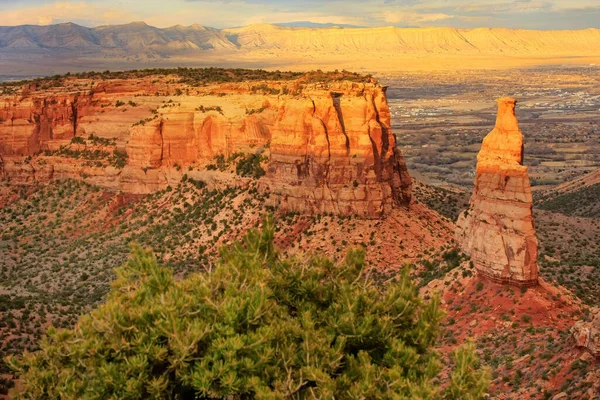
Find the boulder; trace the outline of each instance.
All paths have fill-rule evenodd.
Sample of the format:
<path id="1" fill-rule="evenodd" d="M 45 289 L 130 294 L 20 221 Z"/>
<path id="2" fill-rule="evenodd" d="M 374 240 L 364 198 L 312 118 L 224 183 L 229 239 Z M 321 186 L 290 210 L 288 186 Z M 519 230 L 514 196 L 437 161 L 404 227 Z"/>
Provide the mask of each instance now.
<path id="1" fill-rule="evenodd" d="M 600 358 L 600 308 L 592 308 L 590 316 L 590 321 L 577 321 L 571 329 L 571 333 L 578 347 L 585 348 L 593 357 Z"/>

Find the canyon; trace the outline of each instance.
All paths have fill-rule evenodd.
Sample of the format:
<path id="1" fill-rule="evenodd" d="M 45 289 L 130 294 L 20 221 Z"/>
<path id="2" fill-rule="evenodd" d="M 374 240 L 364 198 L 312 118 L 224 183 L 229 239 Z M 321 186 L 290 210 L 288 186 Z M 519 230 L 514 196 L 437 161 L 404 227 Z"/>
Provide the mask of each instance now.
<path id="1" fill-rule="evenodd" d="M 538 284 L 537 242 L 532 213 L 533 202 L 527 168 L 523 163 L 523 138 L 515 114 L 516 99 L 512 98 L 499 98 L 498 103 L 498 110 L 495 127 L 484 139 L 478 156 L 475 177 L 475 186 L 468 209 L 458 217 L 456 239 L 464 251 L 469 254 L 479 274 L 495 282 L 512 284 L 520 286 L 534 286 Z"/>
<path id="2" fill-rule="evenodd" d="M 46 183 L 56 179 L 79 179 L 106 189 L 133 194 L 148 194 L 178 183 L 184 174 L 193 178 L 217 180 L 220 175 L 208 168 L 218 156 L 228 159 L 249 156 L 267 159 L 266 174 L 258 186 L 276 195 L 283 210 L 314 213 L 330 213 L 380 218 L 394 207 L 408 207 L 411 202 L 411 180 L 392 133 L 384 87 L 371 78 L 344 80 L 343 73 L 340 79 L 325 83 L 303 83 L 303 78 L 289 81 L 264 81 L 218 84 L 196 87 L 178 82 L 177 76 L 149 76 L 135 80 L 66 78 L 56 87 L 44 90 L 36 82 L 9 89 L 15 93 L 2 95 L 0 114 L 0 173 L 14 184 Z"/>
<path id="3" fill-rule="evenodd" d="M 588 356 L 597 349 L 597 318 L 588 318 L 581 301 L 557 282 L 538 279 L 538 263 L 551 258 L 538 257 L 528 170 L 523 164 L 524 139 L 515 114 L 515 99 L 500 98 L 495 128 L 480 145 L 481 132 L 488 131 L 493 118 L 472 127 L 481 131 L 469 147 L 480 151 L 470 207 L 457 224 L 420 200 L 426 187 L 417 168 L 406 169 L 404 148 L 412 146 L 428 150 L 434 139 L 422 143 L 407 135 L 400 137 L 388 103 L 392 88 L 370 77 L 345 72 L 301 74 L 257 71 L 176 69 L 170 70 L 88 73 L 0 85 L 0 286 L 7 295 L 8 312 L 0 316 L 0 351 L 11 353 L 34 348 L 48 326 L 73 327 L 77 317 L 103 303 L 114 268 L 126 261 L 130 242 L 154 249 L 155 255 L 179 277 L 213 268 L 217 252 L 261 224 L 264 214 L 273 213 L 276 226 L 273 239 L 281 253 L 301 258 L 316 253 L 340 262 L 348 247 L 365 248 L 366 261 L 378 282 L 387 282 L 408 266 L 424 297 L 438 296 L 447 316 L 443 323 L 445 332 L 438 345 L 445 357 L 470 338 L 476 341 L 482 364 L 495 371 L 490 394 L 502 398 L 539 398 L 568 388 L 573 397 L 591 392 L 597 377 L 597 362 Z M 455 195 L 468 196 L 456 190 L 442 199 L 445 203 Z M 465 137 L 442 133 L 461 141 Z"/>

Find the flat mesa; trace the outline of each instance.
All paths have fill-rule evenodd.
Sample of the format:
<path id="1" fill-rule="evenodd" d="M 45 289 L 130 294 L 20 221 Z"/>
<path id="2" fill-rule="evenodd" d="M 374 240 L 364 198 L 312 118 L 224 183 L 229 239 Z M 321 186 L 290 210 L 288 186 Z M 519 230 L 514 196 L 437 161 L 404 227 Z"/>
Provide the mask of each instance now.
<path id="1" fill-rule="evenodd" d="M 265 173 L 258 185 L 259 190 L 273 193 L 273 203 L 290 212 L 327 213 L 348 216 L 358 215 L 375 219 L 383 218 L 394 208 L 409 208 L 411 201 L 411 179 L 391 129 L 391 117 L 384 87 L 371 78 L 350 73 L 316 75 L 287 73 L 288 80 L 281 80 L 279 74 L 246 70 L 195 70 L 170 71 L 189 81 L 172 83 L 166 74 L 146 75 L 142 72 L 135 79 L 127 79 L 125 74 L 101 75 L 104 79 L 65 77 L 57 81 L 52 91 L 45 91 L 33 82 L 0 97 L 7 104 L 0 112 L 0 174 L 19 184 L 43 183 L 66 178 L 83 179 L 87 182 L 110 190 L 139 195 L 155 192 L 177 184 L 185 173 L 196 179 L 218 179 L 207 169 L 218 156 L 226 158 L 242 154 L 255 160 L 268 159 Z M 218 73 L 238 81 L 219 85 L 214 79 Z M 198 86 L 199 78 L 215 85 L 210 87 Z M 138 96 L 152 92 L 154 96 Z"/>
<path id="2" fill-rule="evenodd" d="M 476 168 L 475 186 L 468 209 L 462 213 L 457 222 L 456 240 L 464 251 L 469 254 L 479 274 L 492 281 L 520 286 L 535 286 L 538 282 L 538 243 L 532 215 L 532 197 L 527 167 L 523 166 L 523 136 L 514 112 L 516 103 L 514 98 L 507 97 L 498 99 L 498 111 L 495 128 L 484 138 Z"/>

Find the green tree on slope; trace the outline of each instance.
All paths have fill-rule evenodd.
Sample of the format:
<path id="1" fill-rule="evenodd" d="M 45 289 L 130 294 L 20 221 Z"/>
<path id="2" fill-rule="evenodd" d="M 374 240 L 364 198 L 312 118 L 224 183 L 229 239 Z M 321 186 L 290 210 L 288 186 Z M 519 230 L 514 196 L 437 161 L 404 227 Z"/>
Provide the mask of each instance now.
<path id="1" fill-rule="evenodd" d="M 282 399 L 480 399 L 488 385 L 487 373 L 478 371 L 472 347 L 461 349 L 447 389 L 441 390 L 435 379 L 441 368 L 438 354 L 433 348 L 440 329 L 439 323 L 442 316 L 437 298 L 427 303 L 420 299 L 406 271 L 384 288 L 377 287 L 365 272 L 363 251 L 350 250 L 344 262 L 338 264 L 321 257 L 283 259 L 273 248 L 273 225 L 267 220 L 262 231 L 250 231 L 243 241 L 222 250 L 220 260 L 212 271 L 176 281 L 169 269 L 159 266 L 151 252 L 134 247 L 130 261 L 119 269 L 106 303 L 81 319 L 73 330 L 49 330 L 40 351 L 8 360 L 23 382 L 20 397 L 27 399 Z"/>

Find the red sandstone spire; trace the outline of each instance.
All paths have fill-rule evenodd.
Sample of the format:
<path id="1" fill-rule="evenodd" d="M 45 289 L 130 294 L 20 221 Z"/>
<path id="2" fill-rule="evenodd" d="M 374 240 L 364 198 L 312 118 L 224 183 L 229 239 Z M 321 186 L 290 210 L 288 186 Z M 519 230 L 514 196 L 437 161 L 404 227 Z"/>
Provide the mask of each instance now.
<path id="1" fill-rule="evenodd" d="M 498 113 L 495 127 L 484 139 L 478 158 L 474 190 L 469 209 L 460 216 L 457 225 L 457 240 L 464 251 L 471 255 L 472 261 L 481 275 L 495 281 L 524 286 L 536 285 L 538 278 L 537 253 L 537 242 L 532 213 L 532 198 L 527 167 L 521 165 L 523 158 L 523 138 L 514 111 L 516 100 L 512 98 L 498 98 Z"/>

